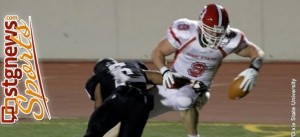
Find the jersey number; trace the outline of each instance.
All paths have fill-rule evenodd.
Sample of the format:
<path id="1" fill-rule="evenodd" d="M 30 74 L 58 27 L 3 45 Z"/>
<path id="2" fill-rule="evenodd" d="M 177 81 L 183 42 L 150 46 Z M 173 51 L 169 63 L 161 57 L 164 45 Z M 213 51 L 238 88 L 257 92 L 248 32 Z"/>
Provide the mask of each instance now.
<path id="1" fill-rule="evenodd" d="M 177 29 L 181 31 L 185 31 L 190 29 L 190 26 L 186 24 L 179 24 L 177 27 Z"/>
<path id="2" fill-rule="evenodd" d="M 124 74 L 129 75 L 134 74 L 131 69 L 124 67 L 127 65 L 125 63 L 121 62 L 122 63 L 118 63 L 111 65 L 113 66 L 108 68 L 110 68 L 110 71 L 112 71 L 112 68 L 121 67 L 121 70 Z"/>
<path id="3" fill-rule="evenodd" d="M 200 62 L 196 62 L 191 65 L 191 68 L 188 69 L 188 73 L 189 75 L 194 77 L 198 77 L 206 70 L 206 66 L 205 63 Z"/>
<path id="4" fill-rule="evenodd" d="M 118 78 L 122 77 L 126 76 L 124 77 L 128 76 L 127 77 L 132 74 L 134 74 L 131 69 L 127 68 L 126 69 L 126 64 L 124 63 L 116 63 L 118 64 L 114 64 L 110 66 L 109 67 L 109 68 L 111 72 L 116 71 L 114 72 L 119 71 L 121 71 L 121 73 L 125 74 L 122 76 L 119 74 L 120 75 L 115 75 L 115 73 L 112 73 L 112 76 L 113 74 L 115 78 L 118 77 Z M 115 86 L 117 87 L 121 85 L 126 85 L 124 81 L 122 81 L 119 79 L 115 79 Z"/>

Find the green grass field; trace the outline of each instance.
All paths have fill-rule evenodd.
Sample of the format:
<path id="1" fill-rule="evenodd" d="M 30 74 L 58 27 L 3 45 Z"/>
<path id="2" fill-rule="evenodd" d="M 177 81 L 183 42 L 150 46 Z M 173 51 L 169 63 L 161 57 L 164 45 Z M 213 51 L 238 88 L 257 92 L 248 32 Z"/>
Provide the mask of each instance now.
<path id="1" fill-rule="evenodd" d="M 87 119 L 52 119 L 54 120 L 34 121 L 19 121 L 13 125 L 0 125 L 0 136 L 3 137 L 82 137 L 85 131 L 87 123 Z M 265 125 L 243 124 L 237 124 L 215 123 L 201 123 L 198 127 L 202 137 L 291 137 L 291 127 L 287 125 Z M 165 122 L 149 121 L 144 131 L 143 137 L 186 137 L 182 123 L 178 122 Z M 297 131 L 296 134 L 300 136 L 300 130 L 296 127 Z"/>

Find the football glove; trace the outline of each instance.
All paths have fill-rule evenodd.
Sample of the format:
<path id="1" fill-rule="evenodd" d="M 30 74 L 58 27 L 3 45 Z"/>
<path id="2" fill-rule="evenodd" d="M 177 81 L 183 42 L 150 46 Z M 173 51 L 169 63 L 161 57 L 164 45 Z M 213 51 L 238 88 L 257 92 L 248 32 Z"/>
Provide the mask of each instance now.
<path id="1" fill-rule="evenodd" d="M 197 95 L 198 94 L 200 96 L 204 95 L 208 90 L 207 86 L 201 81 L 192 81 L 191 85 Z"/>
<path id="2" fill-rule="evenodd" d="M 172 72 L 166 67 L 162 67 L 160 70 L 160 72 L 163 76 L 163 86 L 166 90 L 166 88 L 171 88 L 174 83 L 175 83 L 173 76 L 173 72 Z"/>
<path id="3" fill-rule="evenodd" d="M 251 68 L 247 68 L 247 69 L 241 72 L 238 76 L 244 76 L 244 79 L 241 84 L 240 87 L 244 92 L 249 91 L 255 86 L 256 78 L 258 73 L 255 69 Z"/>

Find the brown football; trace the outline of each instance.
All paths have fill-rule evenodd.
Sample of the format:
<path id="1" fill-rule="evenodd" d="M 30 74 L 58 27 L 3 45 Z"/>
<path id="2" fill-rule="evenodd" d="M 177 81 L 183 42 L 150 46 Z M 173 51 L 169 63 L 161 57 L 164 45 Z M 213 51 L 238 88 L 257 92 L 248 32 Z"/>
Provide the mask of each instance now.
<path id="1" fill-rule="evenodd" d="M 171 85 L 172 86 L 168 88 L 172 89 L 177 88 L 181 88 L 181 87 L 191 83 L 190 79 L 187 78 L 182 76 L 178 77 L 179 76 L 174 76 L 174 81 L 175 83 Z"/>
<path id="2" fill-rule="evenodd" d="M 239 99 L 244 97 L 245 96 L 250 92 L 248 91 L 244 92 L 240 87 L 241 84 L 244 78 L 243 76 L 239 76 L 235 78 L 232 82 L 229 87 L 229 98 L 233 100 Z"/>

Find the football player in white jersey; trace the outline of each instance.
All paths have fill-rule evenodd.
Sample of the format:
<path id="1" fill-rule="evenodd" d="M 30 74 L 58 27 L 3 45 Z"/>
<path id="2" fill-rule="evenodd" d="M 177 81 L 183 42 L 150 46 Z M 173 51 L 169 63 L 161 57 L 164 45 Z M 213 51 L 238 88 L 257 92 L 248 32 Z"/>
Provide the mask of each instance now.
<path id="1" fill-rule="evenodd" d="M 252 89 L 255 83 L 257 75 L 262 63 L 264 52 L 256 45 L 247 39 L 244 33 L 239 30 L 229 26 L 229 18 L 226 10 L 222 6 L 215 4 L 209 4 L 205 6 L 200 15 L 199 20 L 180 19 L 173 22 L 173 23 L 167 31 L 167 37 L 161 40 L 152 52 L 152 60 L 163 76 L 164 87 L 159 87 L 159 94 L 165 98 L 161 101 L 164 105 L 179 111 L 189 137 L 198 137 L 200 136 L 197 130 L 198 118 L 199 112 L 209 98 L 209 88 L 213 79 L 223 60 L 229 54 L 234 53 L 240 56 L 250 58 L 251 60 L 249 67 L 239 74 L 245 77 L 241 85 L 244 91 Z M 190 85 L 188 85 L 179 89 L 170 89 L 170 88 L 174 82 L 173 76 L 175 72 L 192 80 L 202 81 L 208 88 L 208 90 L 205 94 L 201 94 L 194 92 Z M 173 64 L 169 69 L 166 64 L 166 57 L 173 53 L 175 53 L 175 58 Z"/>

